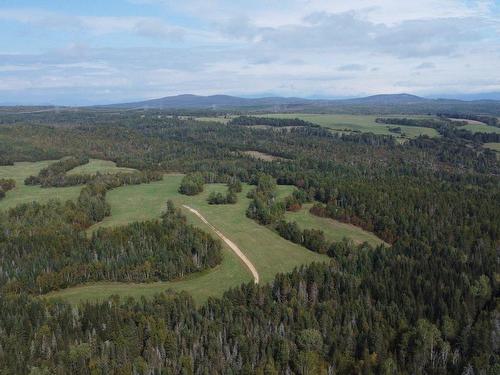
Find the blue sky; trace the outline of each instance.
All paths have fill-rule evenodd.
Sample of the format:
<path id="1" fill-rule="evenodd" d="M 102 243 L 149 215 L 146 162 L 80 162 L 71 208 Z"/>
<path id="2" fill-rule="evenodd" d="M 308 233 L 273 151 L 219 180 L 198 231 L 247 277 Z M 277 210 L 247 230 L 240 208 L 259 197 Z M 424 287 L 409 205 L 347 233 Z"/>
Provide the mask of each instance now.
<path id="1" fill-rule="evenodd" d="M 412 1 L 390 0 L 256 0 L 252 1 L 232 0 L 86 0 L 3 0 L 0 4 L 0 103 L 21 103 L 88 104 L 121 102 L 187 93 L 206 95 L 223 94 L 248 96 L 271 95 L 313 97 L 348 97 L 373 94 L 406 92 L 428 96 L 448 96 L 500 92 L 500 0 L 426 0 Z"/>

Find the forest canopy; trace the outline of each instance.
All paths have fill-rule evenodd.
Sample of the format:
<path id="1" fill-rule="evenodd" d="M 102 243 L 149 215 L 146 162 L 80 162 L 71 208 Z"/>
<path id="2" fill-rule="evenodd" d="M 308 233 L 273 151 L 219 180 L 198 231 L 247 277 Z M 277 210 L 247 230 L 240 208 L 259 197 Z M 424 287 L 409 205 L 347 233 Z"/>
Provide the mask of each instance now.
<path id="1" fill-rule="evenodd" d="M 496 152 L 482 148 L 482 136 L 468 136 L 458 125 L 440 118 L 426 123 L 439 129 L 440 138 L 420 137 L 400 143 L 390 136 L 367 133 L 336 133 L 320 127 L 295 126 L 291 129 L 266 129 L 166 117 L 95 113 L 27 116 L 25 122 L 13 124 L 9 115 L 0 129 L 0 162 L 7 166 L 14 162 L 64 159 L 27 182 L 48 186 L 81 185 L 81 193 L 75 201 L 23 204 L 0 214 L 0 374 L 346 374 L 497 374 L 500 370 L 498 282 L 498 255 L 500 248 L 500 163 Z M 290 273 L 279 273 L 270 284 L 244 284 L 198 307 L 188 293 L 165 292 L 150 298 L 116 298 L 76 305 L 40 297 L 45 292 L 90 281 L 147 282 L 178 279 L 194 272 L 216 270 L 223 256 L 221 243 L 209 232 L 192 227 L 171 203 L 159 219 L 99 230 L 88 236 L 87 229 L 110 214 L 109 191 L 124 185 L 151 183 L 169 172 L 185 173 L 178 190 L 184 194 L 201 194 L 206 183 L 225 183 L 228 193 L 242 190 L 240 182 L 252 184 L 245 215 L 290 241 L 327 255 L 327 262 L 300 267 Z M 304 202 L 311 202 L 311 213 L 367 229 L 392 246 L 376 246 L 345 241 L 327 243 L 321 232 L 283 221 L 285 211 L 298 210 Z M 135 173 L 70 177 L 64 172 L 90 158 L 113 160 L 120 166 L 138 169 Z M 273 162 L 243 156 L 247 149 L 284 157 Z M 295 190 L 290 196 L 279 196 L 276 185 L 293 185 Z M 2 191 L 13 182 L 1 180 Z"/>

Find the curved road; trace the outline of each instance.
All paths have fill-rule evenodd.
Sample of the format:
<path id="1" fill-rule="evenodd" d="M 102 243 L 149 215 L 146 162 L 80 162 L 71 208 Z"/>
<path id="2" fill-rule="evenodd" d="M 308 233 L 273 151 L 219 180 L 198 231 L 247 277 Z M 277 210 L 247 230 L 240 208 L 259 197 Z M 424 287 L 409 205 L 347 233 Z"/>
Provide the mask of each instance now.
<path id="1" fill-rule="evenodd" d="M 255 284 L 259 284 L 259 275 L 255 267 L 251 262 L 239 248 L 239 247 L 230 240 L 225 236 L 211 224 L 196 210 L 186 205 L 182 206 L 187 209 L 193 213 L 199 218 L 217 234 L 233 251 L 243 262 L 247 267 L 250 271 L 253 276 Z"/>

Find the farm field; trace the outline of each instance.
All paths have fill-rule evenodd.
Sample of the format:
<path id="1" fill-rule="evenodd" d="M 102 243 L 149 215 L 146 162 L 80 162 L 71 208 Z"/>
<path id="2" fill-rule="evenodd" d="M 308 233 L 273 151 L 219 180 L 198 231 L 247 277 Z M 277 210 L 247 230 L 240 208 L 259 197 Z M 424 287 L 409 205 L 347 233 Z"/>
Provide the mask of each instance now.
<path id="1" fill-rule="evenodd" d="M 449 118 L 449 120 L 461 122 L 466 122 L 467 124 L 474 125 L 483 125 L 486 124 L 480 121 L 468 119 L 454 118 Z"/>
<path id="2" fill-rule="evenodd" d="M 401 127 L 404 137 L 411 138 L 417 137 L 420 135 L 427 135 L 431 137 L 435 137 L 439 136 L 438 132 L 434 129 L 421 127 L 416 127 L 400 125 L 389 125 L 376 123 L 375 119 L 381 116 L 365 115 L 350 115 L 328 114 L 283 113 L 279 114 L 273 113 L 271 114 L 260 114 L 255 116 L 278 118 L 299 118 L 303 120 L 312 122 L 339 132 L 348 132 L 352 131 L 361 132 L 371 132 L 375 134 L 391 135 L 399 138 L 403 138 L 399 134 L 390 132 L 388 128 L 395 127 Z M 204 121 L 212 121 L 227 124 L 231 118 L 217 117 L 200 117 L 195 120 Z M 418 115 L 412 116 L 403 116 L 409 118 L 430 118 L 433 116 Z M 253 128 L 268 129 L 272 127 L 266 126 L 254 125 Z M 387 118 L 392 116 L 383 116 Z"/>
<path id="3" fill-rule="evenodd" d="M 500 143 L 496 142 L 498 143 L 491 142 L 493 143 L 485 143 L 483 146 L 483 147 L 488 148 L 495 151 L 500 152 Z"/>
<path id="4" fill-rule="evenodd" d="M 267 161 L 283 160 L 287 160 L 287 159 L 268 154 L 257 151 L 243 151 L 242 153 L 256 159 Z"/>
<path id="5" fill-rule="evenodd" d="M 500 135 L 500 128 L 492 126 L 482 123 L 478 123 L 476 124 L 470 124 L 462 126 L 461 129 L 465 129 L 474 133 L 499 133 Z"/>
<path id="6" fill-rule="evenodd" d="M 107 193 L 107 199 L 111 206 L 111 216 L 95 226 L 91 230 L 101 227 L 123 225 L 138 220 L 146 220 L 159 217 L 167 200 L 171 199 L 177 207 L 182 209 L 189 222 L 210 233 L 210 229 L 201 220 L 181 205 L 185 204 L 199 211 L 206 219 L 239 247 L 256 267 L 262 283 L 270 282 L 277 273 L 289 271 L 298 266 L 316 261 L 328 261 L 327 257 L 313 252 L 283 239 L 276 233 L 246 217 L 245 213 L 249 203 L 246 193 L 254 187 L 244 184 L 242 192 L 238 194 L 238 202 L 233 205 L 208 205 L 207 198 L 211 191 L 226 192 L 226 186 L 222 184 L 210 184 L 205 186 L 205 191 L 197 196 L 190 197 L 181 195 L 177 191 L 183 175 L 166 175 L 162 181 L 139 185 L 120 187 Z M 193 275 L 183 280 L 148 284 L 96 283 L 75 287 L 51 293 L 47 296 L 67 298 L 72 303 L 90 299 L 101 299 L 114 294 L 125 296 L 150 296 L 157 292 L 169 289 L 189 292 L 198 303 L 205 301 L 208 297 L 221 295 L 227 289 L 252 280 L 250 273 L 231 250 L 224 244 L 223 262 L 216 269 Z M 280 198 L 286 196 L 294 189 L 290 186 L 278 186 Z"/>
<path id="7" fill-rule="evenodd" d="M 194 119 L 198 121 L 213 122 L 218 122 L 224 124 L 226 124 L 232 119 L 230 118 L 234 116 L 219 116 L 215 117 L 197 117 Z"/>
<path id="8" fill-rule="evenodd" d="M 389 131 L 390 128 L 396 127 L 400 127 L 405 137 L 412 138 L 422 135 L 427 135 L 430 137 L 435 137 L 439 136 L 435 129 L 420 127 L 416 127 L 400 125 L 389 125 L 376 123 L 375 119 L 381 116 L 367 115 L 349 115 L 327 114 L 312 114 L 290 113 L 282 114 L 267 114 L 262 116 L 277 118 L 297 118 L 314 123 L 338 131 L 343 131 L 347 129 L 350 131 L 371 132 L 375 134 L 392 135 L 397 137 L 401 137 L 400 135 Z M 409 118 L 426 118 L 430 116 L 403 116 Z"/>
<path id="9" fill-rule="evenodd" d="M 400 125 L 392 125 L 376 123 L 375 120 L 378 117 L 400 117 L 420 119 L 425 118 L 431 118 L 434 116 L 418 115 L 397 115 L 392 116 L 360 115 L 326 114 L 283 113 L 272 113 L 270 114 L 260 114 L 255 116 L 278 118 L 297 118 L 317 124 L 335 131 L 342 132 L 354 131 L 357 132 L 371 132 L 375 134 L 391 135 L 400 138 L 414 138 L 422 135 L 426 135 L 430 137 L 438 137 L 439 135 L 435 129 L 422 127 L 416 127 Z M 489 133 L 500 133 L 500 128 L 495 127 L 476 121 L 468 120 L 468 124 L 461 127 L 474 133 L 478 132 Z M 196 120 L 203 121 L 214 121 L 226 124 L 231 118 L 217 117 L 200 117 Z M 389 129 L 394 127 L 400 127 L 401 131 L 404 135 L 390 132 Z M 252 127 L 259 128 L 268 128 L 270 127 L 256 125 Z M 453 119 L 457 121 L 465 121 L 460 119 Z"/>
<path id="10" fill-rule="evenodd" d="M 117 167 L 115 162 L 106 160 L 94 159 L 90 159 L 88 163 L 77 167 L 67 172 L 68 175 L 75 174 L 94 174 L 98 172 L 103 174 L 107 173 L 130 172 L 137 171 L 131 168 Z"/>
<path id="11" fill-rule="evenodd" d="M 500 161 L 500 143 L 498 142 L 490 142 L 492 143 L 487 143 L 483 144 L 483 147 L 497 152 L 497 159 L 499 159 Z"/>
<path id="12" fill-rule="evenodd" d="M 344 238 L 347 238 L 358 244 L 366 242 L 374 246 L 386 243 L 373 234 L 355 226 L 337 221 L 329 218 L 324 218 L 313 215 L 309 211 L 313 204 L 304 204 L 302 209 L 296 212 L 286 212 L 285 219 L 290 222 L 296 221 L 301 229 L 318 229 L 323 231 L 326 239 L 330 242 L 335 242 L 340 241 Z"/>
<path id="13" fill-rule="evenodd" d="M 246 217 L 245 212 L 250 201 L 245 195 L 254 187 L 244 184 L 242 192 L 238 194 L 238 202 L 233 205 L 209 205 L 206 200 L 211 191 L 225 192 L 226 188 L 225 184 L 206 184 L 204 193 L 191 197 L 182 195 L 177 191 L 183 176 L 179 174 L 169 174 L 161 181 L 146 184 L 125 186 L 107 192 L 107 200 L 111 206 L 111 215 L 89 229 L 89 233 L 101 227 L 120 226 L 136 221 L 142 221 L 160 217 L 162 211 L 167 200 L 171 199 L 177 207 L 182 209 L 189 222 L 210 233 L 210 229 L 201 220 L 188 210 L 182 207 L 183 203 L 197 210 L 213 225 L 231 240 L 236 243 L 255 266 L 262 282 L 269 282 L 278 272 L 287 272 L 298 266 L 315 261 L 328 261 L 327 257 L 313 252 L 283 239 L 274 232 Z M 176 291 L 185 291 L 191 294 L 197 303 L 203 302 L 210 296 L 219 296 L 227 289 L 252 280 L 249 272 L 229 247 L 223 243 L 223 261 L 215 269 L 192 275 L 179 281 L 148 283 L 128 283 L 106 282 L 88 284 L 50 293 L 48 297 L 62 297 L 73 303 L 91 299 L 103 299 L 113 294 L 124 296 L 151 296 L 158 292 L 170 289 Z M 82 186 L 63 188 L 45 188 L 24 185 L 24 179 L 30 175 L 34 175 L 54 161 L 44 161 L 33 163 L 17 163 L 13 166 L 0 167 L 0 178 L 14 178 L 18 186 L 12 191 L 8 192 L 6 198 L 0 201 L 0 209 L 12 207 L 18 204 L 33 201 L 43 202 L 53 198 L 64 200 L 76 199 Z M 348 237 L 359 243 L 365 241 L 375 244 L 382 242 L 373 235 L 354 227 L 327 219 L 318 218 L 310 215 L 306 207 L 300 213 L 287 213 L 287 218 L 295 220 L 304 228 L 314 228 L 324 230 L 329 241 L 338 241 L 344 237 Z M 111 162 L 93 159 L 86 165 L 75 168 L 68 173 L 110 173 L 121 170 L 129 171 L 132 169 L 118 168 Z M 295 187 L 289 186 L 278 186 L 279 197 L 282 198 L 291 193 Z"/>
<path id="14" fill-rule="evenodd" d="M 16 163 L 12 166 L 0 166 L 0 178 L 13 178 L 16 182 L 16 187 L 12 190 L 7 192 L 5 198 L 0 200 L 0 210 L 4 209 L 8 209 L 20 204 L 27 203 L 34 201 L 41 202 L 46 202 L 51 199 L 59 199 L 63 201 L 77 199 L 82 186 L 54 188 L 42 188 L 39 186 L 30 186 L 24 185 L 24 180 L 31 175 L 36 175 L 39 171 L 55 161 L 54 159 L 49 161 L 33 162 L 20 162 Z"/>
<path id="15" fill-rule="evenodd" d="M 24 184 L 24 180 L 31 175 L 37 175 L 40 170 L 57 161 L 58 160 L 48 160 L 39 162 L 20 162 L 16 163 L 12 166 L 0 166 L 0 178 L 12 178 L 16 181 L 16 185 L 15 189 L 8 191 L 5 198 L 0 201 L 0 209 L 8 209 L 20 204 L 34 201 L 41 202 L 46 202 L 51 199 L 58 199 L 63 201 L 76 199 L 80 192 L 81 186 L 62 187 L 54 188 L 42 188 L 39 186 L 28 186 Z M 67 172 L 69 174 L 95 174 L 96 172 L 105 173 L 127 172 L 134 171 L 133 169 L 116 167 L 115 162 L 96 159 L 90 159 L 89 163 L 75 168 Z"/>

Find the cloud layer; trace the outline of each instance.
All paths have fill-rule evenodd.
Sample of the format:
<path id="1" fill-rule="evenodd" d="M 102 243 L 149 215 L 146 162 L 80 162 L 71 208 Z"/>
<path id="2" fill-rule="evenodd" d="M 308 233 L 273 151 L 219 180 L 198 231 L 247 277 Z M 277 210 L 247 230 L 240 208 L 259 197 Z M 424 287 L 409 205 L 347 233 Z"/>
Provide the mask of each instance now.
<path id="1" fill-rule="evenodd" d="M 252 95 L 269 95 L 339 97 L 381 93 L 404 92 L 427 95 L 500 91 L 500 7 L 497 1 L 422 0 L 417 3 L 392 0 L 378 0 L 349 2 L 333 0 L 257 0 L 250 4 L 241 0 L 186 0 L 182 2 L 167 0 L 111 0 L 106 8 L 99 12 L 99 1 L 88 1 L 88 9 L 60 9 L 35 0 L 16 2 L 24 7 L 0 5 L 0 102 L 18 102 L 76 104 L 104 103 L 157 97 L 182 93 Z"/>

